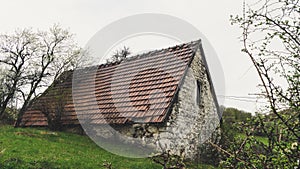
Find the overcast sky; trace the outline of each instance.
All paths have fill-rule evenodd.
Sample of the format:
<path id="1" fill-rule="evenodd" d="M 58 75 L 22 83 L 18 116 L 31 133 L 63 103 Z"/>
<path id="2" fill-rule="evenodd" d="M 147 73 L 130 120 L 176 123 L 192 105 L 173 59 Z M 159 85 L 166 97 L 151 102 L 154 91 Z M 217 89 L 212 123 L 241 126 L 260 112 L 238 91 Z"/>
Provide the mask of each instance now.
<path id="1" fill-rule="evenodd" d="M 225 96 L 246 97 L 258 91 L 257 85 L 259 81 L 253 67 L 251 65 L 249 58 L 240 52 L 241 44 L 238 38 L 242 32 L 237 27 L 230 24 L 229 19 L 231 14 L 242 14 L 243 1 L 239 0 L 222 1 L 196 0 L 153 0 L 149 1 L 141 0 L 112 0 L 108 1 L 92 0 L 85 1 L 83 0 L 53 0 L 49 1 L 33 0 L 14 0 L 6 1 L 2 0 L 0 7 L 0 18 L 1 24 L 0 29 L 0 33 L 10 32 L 17 28 L 22 28 L 29 27 L 42 29 L 46 29 L 50 27 L 55 23 L 59 23 L 63 28 L 69 28 L 71 32 L 76 34 L 76 39 L 79 45 L 83 47 L 95 33 L 105 26 L 117 20 L 130 15 L 145 13 L 159 13 L 171 15 L 182 19 L 190 23 L 205 35 L 217 53 L 223 69 L 225 78 Z M 247 102 L 231 97 L 226 97 L 224 105 L 228 107 L 234 107 L 248 111 L 255 112 L 258 108 L 258 104 L 254 102 Z M 155 42 L 149 42 L 145 46 L 150 46 Z M 135 50 L 134 44 L 130 44 L 133 50 Z M 219 97 L 223 97 L 218 93 Z M 145 51 L 150 49 L 144 49 Z"/>

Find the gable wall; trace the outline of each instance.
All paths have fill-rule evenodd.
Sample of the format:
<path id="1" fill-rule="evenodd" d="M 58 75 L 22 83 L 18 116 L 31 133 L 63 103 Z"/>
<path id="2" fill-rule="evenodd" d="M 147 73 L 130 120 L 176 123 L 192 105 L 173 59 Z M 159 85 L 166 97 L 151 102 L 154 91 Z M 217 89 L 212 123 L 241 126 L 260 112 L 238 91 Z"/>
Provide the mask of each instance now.
<path id="1" fill-rule="evenodd" d="M 199 49 L 198 49 L 193 60 L 189 69 L 188 70 L 181 88 L 178 94 L 177 99 L 172 108 L 172 111 L 169 119 L 167 123 L 166 132 L 162 132 L 160 135 L 162 145 L 167 145 L 162 149 L 168 149 L 179 155 L 181 149 L 184 149 L 185 154 L 187 158 L 193 158 L 198 154 L 197 150 L 199 145 L 208 139 L 214 131 L 218 123 L 218 118 L 217 109 L 213 97 L 210 84 L 208 78 L 204 64 Z M 197 84 L 196 80 L 199 80 L 201 85 L 201 91 L 200 106 L 196 102 Z"/>

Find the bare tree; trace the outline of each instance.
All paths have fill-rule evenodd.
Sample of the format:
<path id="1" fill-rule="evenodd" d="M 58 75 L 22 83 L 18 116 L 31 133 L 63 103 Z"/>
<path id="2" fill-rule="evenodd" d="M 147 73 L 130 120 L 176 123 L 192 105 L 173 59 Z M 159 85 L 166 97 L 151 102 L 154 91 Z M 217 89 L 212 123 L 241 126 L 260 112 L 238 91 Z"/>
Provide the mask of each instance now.
<path id="1" fill-rule="evenodd" d="M 31 54 L 35 52 L 37 47 L 30 44 L 34 44 L 36 40 L 31 30 L 26 29 L 24 30 L 17 30 L 14 34 L 10 35 L 0 35 L 0 48 L 1 58 L 0 62 L 2 67 L 7 70 L 3 76 L 5 83 L 0 85 L 4 86 L 1 88 L 6 88 L 6 92 L 3 96 L 3 98 L 0 109 L 0 117 L 2 116 L 8 104 L 13 98 L 15 94 L 20 88 L 23 85 L 24 81 L 23 82 L 24 77 L 23 75 L 26 69 L 29 65 L 29 60 L 33 58 Z"/>
<path id="2" fill-rule="evenodd" d="M 1 106 L 0 110 L 3 106 L 3 104 L 6 97 L 7 91 L 7 87 L 4 85 L 0 85 L 0 108 Z M 3 70 L 0 69 L 0 84 L 5 84 L 5 79 Z"/>
<path id="3" fill-rule="evenodd" d="M 10 35 L 0 35 L 0 53 L 2 57 L 0 61 L 3 66 L 9 71 L 6 75 L 7 79 L 8 93 L 6 96 L 2 105 L 0 114 L 3 114 L 9 101 L 11 101 L 16 94 L 21 95 L 22 105 L 18 114 L 17 120 L 15 125 L 19 126 L 23 115 L 27 108 L 32 104 L 32 100 L 41 92 L 41 90 L 48 86 L 66 70 L 73 69 L 81 63 L 79 61 L 82 55 L 82 50 L 73 40 L 74 35 L 67 30 L 63 29 L 56 24 L 47 31 L 33 31 L 30 29 L 18 30 L 14 33 Z"/>

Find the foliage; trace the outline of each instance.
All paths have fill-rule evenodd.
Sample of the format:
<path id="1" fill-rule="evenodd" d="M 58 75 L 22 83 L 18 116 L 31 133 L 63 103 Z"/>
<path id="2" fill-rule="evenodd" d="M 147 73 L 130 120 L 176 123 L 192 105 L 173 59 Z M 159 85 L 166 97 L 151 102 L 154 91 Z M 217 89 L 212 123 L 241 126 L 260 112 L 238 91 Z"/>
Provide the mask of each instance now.
<path id="1" fill-rule="evenodd" d="M 300 118 L 300 64 L 300 6 L 299 1 L 291 0 L 267 0 L 260 1 L 249 7 L 249 10 L 245 10 L 243 17 L 237 16 L 231 18 L 232 24 L 237 24 L 243 31 L 242 39 L 243 47 L 242 51 L 250 58 L 256 70 L 261 81 L 260 87 L 262 91 L 259 95 L 267 100 L 269 104 L 261 111 L 265 114 L 258 114 L 246 123 L 243 123 L 240 127 L 245 136 L 244 138 L 234 139 L 227 149 L 221 149 L 228 158 L 222 162 L 221 167 L 238 168 L 300 168 L 299 158 L 300 154 L 299 144 L 300 142 L 300 130 L 299 126 Z M 256 130 L 259 130 L 263 136 L 267 137 L 267 142 L 261 140 L 254 136 Z"/>
<path id="2" fill-rule="evenodd" d="M 125 46 L 122 48 L 124 49 L 116 50 L 110 59 L 107 59 L 107 63 L 111 63 L 120 62 L 127 58 L 127 55 L 128 57 L 131 53 L 129 48 Z"/>
<path id="3" fill-rule="evenodd" d="M 0 121 L 0 125 L 3 124 L 9 124 L 13 125 L 17 117 L 18 111 L 17 109 L 9 107 L 7 107 L 3 114 L 3 117 Z"/>
<path id="4" fill-rule="evenodd" d="M 206 143 L 211 146 L 210 147 L 211 151 L 218 151 L 223 152 L 214 158 L 210 160 L 215 163 L 213 164 L 215 165 L 219 165 L 220 161 L 221 160 L 225 160 L 230 156 L 234 156 L 230 152 L 226 151 L 229 150 L 236 141 L 241 139 L 241 137 L 240 137 L 244 131 L 243 130 L 244 124 L 252 118 L 251 113 L 246 112 L 235 108 L 224 108 L 224 109 L 220 125 L 221 133 L 220 137 L 221 137 L 220 141 L 216 143 L 210 142 Z"/>
<path id="5" fill-rule="evenodd" d="M 277 130 L 282 128 L 281 124 L 280 126 L 272 124 L 266 127 L 261 127 L 266 121 L 267 116 L 258 114 L 250 119 L 245 123 L 239 124 L 239 128 L 238 132 L 244 134 L 239 134 L 232 138 L 228 146 L 223 148 L 228 152 L 227 156 L 221 164 L 221 167 L 238 168 L 291 168 L 292 165 L 294 167 L 298 164 L 292 161 L 293 155 L 297 154 L 297 147 L 294 143 L 287 139 L 285 139 L 289 137 L 281 131 L 279 136 Z M 268 131 L 264 131 L 264 133 L 267 133 L 266 137 L 261 137 L 254 134 L 258 127 Z"/>
<path id="6" fill-rule="evenodd" d="M 212 139 L 204 143 L 199 146 L 199 154 L 197 158 L 197 162 L 200 164 L 208 164 L 212 166 L 218 166 L 219 163 L 221 158 L 221 153 L 218 152 L 218 149 L 211 145 L 211 143 L 214 144 L 221 144 L 219 138 L 220 138 L 219 135 L 216 139 Z"/>
<path id="7" fill-rule="evenodd" d="M 246 112 L 241 110 L 235 109 L 237 108 L 233 108 L 229 107 L 231 108 L 224 108 L 223 114 L 222 117 L 222 124 L 221 129 L 222 127 L 222 132 L 229 132 L 237 129 L 236 126 L 241 123 L 248 121 L 251 117 L 251 113 Z"/>
<path id="8" fill-rule="evenodd" d="M 164 169 L 184 169 L 186 165 L 184 161 L 184 150 L 183 148 L 180 154 L 181 155 L 174 155 L 169 152 L 171 151 L 166 151 L 158 154 L 158 155 L 153 156 L 152 159 L 155 163 L 160 164 L 163 168 Z"/>
<path id="9" fill-rule="evenodd" d="M 241 110 L 237 110 L 239 109 L 229 107 L 224 109 L 222 117 L 224 117 L 223 120 L 224 123 L 233 124 L 231 123 L 242 122 L 248 121 L 246 120 L 251 117 L 251 113 L 246 112 Z"/>

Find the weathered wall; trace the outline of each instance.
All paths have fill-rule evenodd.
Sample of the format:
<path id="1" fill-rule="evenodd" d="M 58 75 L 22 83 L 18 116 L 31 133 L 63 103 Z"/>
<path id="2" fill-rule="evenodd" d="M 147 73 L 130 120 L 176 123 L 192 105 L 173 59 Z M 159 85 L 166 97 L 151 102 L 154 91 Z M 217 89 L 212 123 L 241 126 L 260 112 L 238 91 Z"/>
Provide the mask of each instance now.
<path id="1" fill-rule="evenodd" d="M 171 115 L 166 128 L 166 132 L 160 133 L 161 142 L 165 145 L 162 149 L 170 149 L 174 154 L 179 154 L 180 150 L 183 149 L 187 158 L 194 158 L 197 154 L 198 146 L 209 138 L 214 131 L 219 120 L 218 119 L 217 109 L 212 95 L 211 88 L 202 58 L 200 54 L 200 50 L 198 50 L 188 70 L 183 83 L 178 94 L 177 102 L 173 104 Z M 196 103 L 197 84 L 196 80 L 199 80 L 201 84 L 201 92 L 200 104 Z"/>

